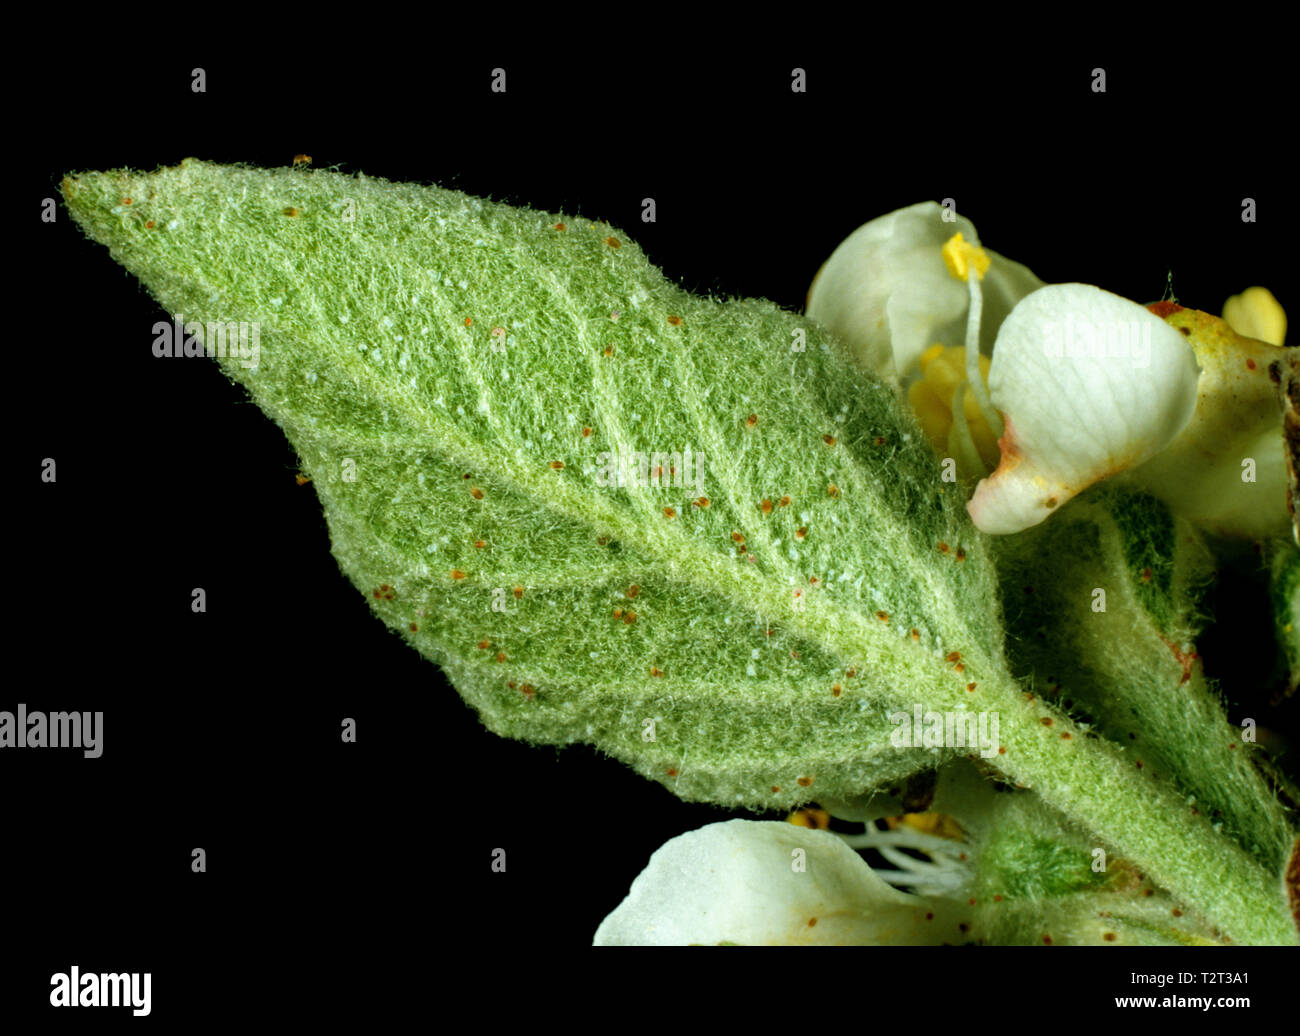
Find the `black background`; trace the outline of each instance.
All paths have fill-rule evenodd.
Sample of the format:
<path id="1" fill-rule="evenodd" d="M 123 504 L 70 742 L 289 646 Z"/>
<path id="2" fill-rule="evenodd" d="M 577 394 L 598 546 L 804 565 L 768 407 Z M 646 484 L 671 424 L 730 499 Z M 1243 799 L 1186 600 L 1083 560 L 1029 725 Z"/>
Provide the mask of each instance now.
<path id="1" fill-rule="evenodd" d="M 1295 316 L 1294 168 L 1281 161 L 1295 140 L 1284 65 L 1247 39 L 1206 52 L 1169 36 L 1098 47 L 981 47 L 966 39 L 916 49 L 881 36 L 848 57 L 805 44 L 695 46 L 649 33 L 636 48 L 593 27 L 588 38 L 463 47 L 453 39 L 400 55 L 358 40 L 343 60 L 312 53 L 287 28 L 247 54 L 144 45 L 129 26 L 105 26 L 122 50 L 102 61 L 70 41 L 16 84 L 8 305 L 17 318 L 7 357 L 10 436 L 10 673 L 0 708 L 104 711 L 103 758 L 51 751 L 0 754 L 2 1018 L 32 1012 L 49 1022 L 49 975 L 68 969 L 153 972 L 155 1025 L 228 1015 L 440 1010 L 447 1003 L 525 987 L 540 1016 L 585 1002 L 594 983 L 645 995 L 628 975 L 706 971 L 747 987 L 774 959 L 790 982 L 770 994 L 784 1000 L 811 971 L 788 957 L 697 965 L 642 955 L 613 962 L 584 948 L 654 850 L 671 836 L 735 814 L 681 801 L 586 747 L 536 748 L 490 736 L 437 670 L 385 629 L 333 562 L 319 505 L 282 433 L 209 361 L 156 360 L 149 351 L 160 308 L 60 211 L 56 224 L 41 223 L 37 208 L 69 170 L 170 165 L 187 156 L 277 166 L 307 152 L 315 163 L 609 221 L 637 240 L 670 277 L 695 292 L 766 297 L 798 310 L 817 267 L 862 222 L 917 201 L 953 197 L 988 247 L 1027 264 L 1046 282 L 1083 281 L 1146 303 L 1173 291 L 1184 304 L 1218 313 L 1227 295 L 1264 283 Z M 882 995 L 911 995 L 945 965 L 938 951 L 919 951 L 901 968 L 866 950 L 849 965 L 891 979 Z M 1050 978 L 1060 964 L 1018 952 L 1013 968 Z M 1228 641 L 1260 616 L 1232 603 Z M 1127 972 L 1074 954 L 1071 974 Z M 1261 657 L 1254 672 L 1215 674 L 1246 688 L 1272 665 Z M 343 716 L 358 720 L 358 743 L 339 742 Z M 38 481 L 42 458 L 58 460 L 57 484 Z M 193 847 L 207 849 L 208 873 L 190 873 Z M 191 613 L 190 590 L 207 589 L 207 614 Z M 495 66 L 507 69 L 507 94 L 488 90 Z M 807 69 L 808 93 L 790 92 L 794 66 Z M 1257 199 L 1258 223 L 1241 222 L 1242 198 Z M 657 200 L 657 223 L 640 222 L 642 198 Z M 1000 952 L 962 967 L 1012 967 Z M 1246 962 L 1263 975 L 1277 958 L 1254 952 Z M 194 66 L 207 70 L 207 93 L 190 92 Z M 507 873 L 491 873 L 490 852 L 507 850 Z M 1107 93 L 1090 90 L 1095 66 L 1107 69 Z M 102 1025 L 109 1011 L 55 1018 Z"/>

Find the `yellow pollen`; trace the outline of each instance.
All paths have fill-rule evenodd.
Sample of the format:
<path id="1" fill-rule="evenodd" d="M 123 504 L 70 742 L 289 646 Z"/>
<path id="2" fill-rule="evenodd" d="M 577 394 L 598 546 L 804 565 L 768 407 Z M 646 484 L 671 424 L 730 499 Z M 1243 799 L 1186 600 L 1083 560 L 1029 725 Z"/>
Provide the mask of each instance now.
<path id="1" fill-rule="evenodd" d="M 935 345 L 923 352 L 920 361 L 922 377 L 909 387 L 909 401 L 925 433 L 940 456 L 949 456 L 949 435 L 953 425 L 953 404 L 956 391 L 965 379 L 966 360 L 964 348 Z M 966 392 L 963 398 L 963 408 L 973 441 L 980 458 L 990 471 L 996 467 L 1000 454 L 995 435 L 989 427 L 973 394 Z M 979 361 L 981 375 L 986 385 L 991 363 L 989 357 L 981 355 Z"/>
<path id="2" fill-rule="evenodd" d="M 952 275 L 963 282 L 968 279 L 968 264 L 973 265 L 981 281 L 990 266 L 990 259 L 983 249 L 964 240 L 962 233 L 958 232 L 943 245 L 942 254 L 945 264 Z"/>

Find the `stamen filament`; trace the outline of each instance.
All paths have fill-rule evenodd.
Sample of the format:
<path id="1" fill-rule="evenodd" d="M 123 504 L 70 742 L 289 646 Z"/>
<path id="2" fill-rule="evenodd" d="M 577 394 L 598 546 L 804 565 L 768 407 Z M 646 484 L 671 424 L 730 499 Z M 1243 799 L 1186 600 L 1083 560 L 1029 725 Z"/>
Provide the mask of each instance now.
<path id="1" fill-rule="evenodd" d="M 967 282 L 970 294 L 970 298 L 965 345 L 965 359 L 967 379 L 984 419 L 995 438 L 1000 439 L 1005 431 L 1003 421 L 993 405 L 980 371 L 979 361 L 980 353 L 980 328 L 982 316 L 982 292 L 975 264 L 971 263 L 967 269 Z M 954 402 L 954 419 L 959 409 Z"/>

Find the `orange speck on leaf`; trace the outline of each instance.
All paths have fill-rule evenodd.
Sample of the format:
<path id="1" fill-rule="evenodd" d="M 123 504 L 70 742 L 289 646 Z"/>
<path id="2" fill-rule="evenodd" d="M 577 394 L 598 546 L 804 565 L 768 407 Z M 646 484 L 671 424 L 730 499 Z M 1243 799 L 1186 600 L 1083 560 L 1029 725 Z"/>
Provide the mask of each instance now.
<path id="1" fill-rule="evenodd" d="M 592 429 L 588 426 L 584 426 L 582 430 L 582 434 L 584 438 L 589 437 L 592 433 Z"/>
<path id="2" fill-rule="evenodd" d="M 961 657 L 960 652 L 956 651 L 951 651 L 946 657 L 946 662 L 953 663 L 959 661 Z"/>
<path id="3" fill-rule="evenodd" d="M 409 626 L 410 632 L 418 632 L 418 625 L 412 621 Z"/>
<path id="4" fill-rule="evenodd" d="M 609 247 L 617 249 L 621 247 L 621 243 L 618 239 L 611 236 L 609 236 L 604 239 L 604 243 Z"/>
<path id="5" fill-rule="evenodd" d="M 521 586 L 515 586 L 513 589 L 513 596 L 517 599 L 523 598 L 522 597 L 525 589 Z"/>
<path id="6" fill-rule="evenodd" d="M 464 320 L 464 327 L 469 327 L 473 324 L 472 318 L 466 317 Z"/>
<path id="7" fill-rule="evenodd" d="M 480 539 L 475 541 L 474 546 L 478 549 L 484 549 L 487 545 L 486 541 Z"/>
<path id="8" fill-rule="evenodd" d="M 299 210 L 295 207 L 288 207 L 284 209 L 284 215 L 291 217 L 295 217 L 299 215 Z"/>
<path id="9" fill-rule="evenodd" d="M 489 640 L 481 640 L 477 645 L 478 650 L 488 650 L 491 646 Z"/>
<path id="10" fill-rule="evenodd" d="M 155 222 L 152 220 L 150 220 L 145 223 L 145 227 L 152 230 L 155 226 Z"/>
<path id="11" fill-rule="evenodd" d="M 694 505 L 699 508 L 706 508 L 710 506 L 709 498 L 702 496 L 694 500 Z"/>
<path id="12" fill-rule="evenodd" d="M 912 628 L 910 631 L 910 635 L 913 640 L 919 640 L 919 630 L 916 628 Z"/>
<path id="13" fill-rule="evenodd" d="M 797 784 L 802 787 L 809 787 L 813 781 L 813 779 L 809 777 L 799 777 L 797 780 Z"/>
<path id="14" fill-rule="evenodd" d="M 752 413 L 746 418 L 746 425 L 749 427 L 753 427 L 757 424 L 758 418 L 756 414 Z"/>
<path id="15" fill-rule="evenodd" d="M 784 496 L 778 501 L 778 505 L 782 507 L 786 507 L 790 505 L 792 499 L 788 496 Z"/>
<path id="16" fill-rule="evenodd" d="M 566 224 L 559 222 L 554 225 L 554 229 L 557 231 L 564 231 L 567 229 Z"/>
<path id="17" fill-rule="evenodd" d="M 735 530 L 732 534 L 732 539 L 737 543 L 744 543 L 745 538 L 743 534 Z"/>
<path id="18" fill-rule="evenodd" d="M 473 487 L 470 492 L 472 497 L 477 500 L 483 499 L 484 495 L 483 491 L 477 487 Z"/>
<path id="19" fill-rule="evenodd" d="M 681 316 L 671 315 L 667 319 L 669 324 L 673 326 L 679 326 L 682 324 L 682 320 Z"/>
<path id="20" fill-rule="evenodd" d="M 805 527 L 801 527 L 796 531 L 795 535 L 796 539 L 800 540 L 804 540 L 809 530 Z"/>
<path id="21" fill-rule="evenodd" d="M 841 695 L 842 691 L 842 688 L 840 684 L 835 684 L 832 688 L 832 695 L 837 697 Z"/>
<path id="22" fill-rule="evenodd" d="M 838 497 L 839 493 L 839 488 L 834 484 L 828 485 L 828 495 L 832 497 Z"/>
<path id="23" fill-rule="evenodd" d="M 875 611 L 875 617 L 879 620 L 883 622 L 887 622 L 889 617 L 887 612 L 881 610 Z"/>
<path id="24" fill-rule="evenodd" d="M 971 682 L 967 684 L 966 689 L 967 691 L 972 693 L 976 690 L 977 686 L 976 682 Z"/>
<path id="25" fill-rule="evenodd" d="M 559 470 L 564 468 L 564 462 L 559 460 L 554 461 L 550 462 L 550 467 L 555 470 Z"/>
<path id="26" fill-rule="evenodd" d="M 1052 726 L 1054 724 L 1054 720 L 1050 717 L 1043 717 L 1039 720 L 1041 724 L 1048 727 Z"/>
<path id="27" fill-rule="evenodd" d="M 1252 371 L 1256 369 L 1256 364 L 1253 359 L 1247 358 L 1246 363 L 1247 368 Z"/>
<path id="28" fill-rule="evenodd" d="M 833 446 L 836 444 L 836 440 L 834 436 L 827 434 L 823 436 L 824 442 L 829 446 Z"/>
<path id="29" fill-rule="evenodd" d="M 670 777 L 677 777 L 678 773 L 678 770 L 674 768 L 671 768 L 666 771 L 666 775 Z"/>
<path id="30" fill-rule="evenodd" d="M 663 510 L 664 516 L 670 519 L 676 516 L 676 512 L 674 508 L 670 506 L 666 506 Z"/>
<path id="31" fill-rule="evenodd" d="M 623 622 L 629 625 L 635 623 L 637 616 L 637 612 L 629 610 L 623 615 Z"/>
<path id="32" fill-rule="evenodd" d="M 633 583 L 626 592 L 626 596 L 629 598 L 634 598 L 638 596 L 640 591 L 639 585 Z"/>
<path id="33" fill-rule="evenodd" d="M 767 499 L 761 500 L 760 508 L 763 514 L 766 515 L 770 514 L 773 509 L 773 505 L 771 501 Z"/>
<path id="34" fill-rule="evenodd" d="M 503 652 L 498 652 L 496 655 L 496 661 L 499 663 L 504 663 L 507 659 L 507 655 Z"/>
<path id="35" fill-rule="evenodd" d="M 466 577 L 466 573 L 458 569 L 453 569 L 450 574 L 450 577 L 454 580 L 461 580 Z"/>

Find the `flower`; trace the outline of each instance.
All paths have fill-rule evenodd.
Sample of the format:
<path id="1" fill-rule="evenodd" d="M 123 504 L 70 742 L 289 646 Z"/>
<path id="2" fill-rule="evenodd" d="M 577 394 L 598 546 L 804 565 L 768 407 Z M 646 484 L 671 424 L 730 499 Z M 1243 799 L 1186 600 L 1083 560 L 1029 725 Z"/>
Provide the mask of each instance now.
<path id="1" fill-rule="evenodd" d="M 839 835 L 786 822 L 734 820 L 712 824 L 673 838 L 656 851 L 622 903 L 598 926 L 594 945 L 797 945 L 936 944 L 957 931 L 961 906 L 953 900 L 907 894 L 890 887 Z"/>
<path id="2" fill-rule="evenodd" d="M 1255 286 L 1229 298 L 1223 307 L 1222 316 L 1238 335 L 1280 346 L 1284 343 L 1287 324 L 1285 311 L 1267 288 Z"/>
<path id="3" fill-rule="evenodd" d="M 968 508 L 977 526 L 986 533 L 1012 533 L 1038 523 L 1090 484 L 1120 473 L 1125 485 L 1160 498 L 1173 513 L 1219 536 L 1261 538 L 1283 535 L 1287 529 L 1285 455 L 1277 396 L 1269 371 L 1283 355 L 1281 347 L 1239 335 L 1222 319 L 1169 302 L 1144 307 L 1086 285 L 1055 285 L 1036 292 L 1019 304 L 1000 330 L 990 369 L 990 393 L 1007 420 L 998 469 L 978 486 Z"/>
<path id="4" fill-rule="evenodd" d="M 839 245 L 817 273 L 808 291 L 806 313 L 849 346 L 864 367 L 883 377 L 901 381 L 912 374 L 924 351 L 933 344 L 964 341 L 971 298 L 965 286 L 953 282 L 942 248 L 957 235 L 976 250 L 980 241 L 973 223 L 935 202 L 924 202 L 884 215 L 861 226 Z M 982 267 L 984 317 L 979 347 L 988 352 L 1001 322 L 1019 300 L 1043 284 L 1030 270 L 993 252 L 983 252 Z"/>
<path id="5" fill-rule="evenodd" d="M 952 459 L 962 481 L 983 477 L 967 506 L 977 527 L 989 534 L 1015 533 L 1043 521 L 1081 491 L 1103 479 L 1120 475 L 1129 486 L 1162 499 L 1172 512 L 1217 535 L 1265 538 L 1285 532 L 1287 470 L 1275 384 L 1286 315 L 1266 288 L 1251 288 L 1227 301 L 1222 319 L 1168 302 L 1145 307 L 1084 283 L 1045 286 L 1026 269 L 980 247 L 973 225 L 934 203 L 922 203 L 871 221 L 845 240 L 818 273 L 809 292 L 808 313 L 850 346 L 862 364 L 907 386 L 908 400 L 939 455 Z"/>
<path id="6" fill-rule="evenodd" d="M 999 441 L 1001 461 L 991 476 L 981 481 L 967 507 L 977 527 L 989 534 L 1013 533 L 1041 522 L 1075 495 L 1101 479 L 1143 463 L 1168 446 L 1187 425 L 1196 406 L 1198 375 L 1195 353 L 1182 334 L 1146 308 L 1090 285 L 1068 284 L 1044 287 L 1020 302 L 999 330 L 990 369 L 989 386 L 994 405 L 1005 415 L 1005 433 Z"/>

